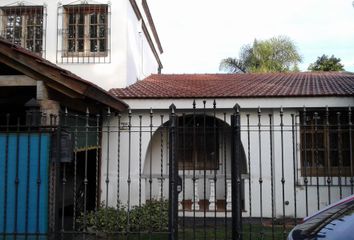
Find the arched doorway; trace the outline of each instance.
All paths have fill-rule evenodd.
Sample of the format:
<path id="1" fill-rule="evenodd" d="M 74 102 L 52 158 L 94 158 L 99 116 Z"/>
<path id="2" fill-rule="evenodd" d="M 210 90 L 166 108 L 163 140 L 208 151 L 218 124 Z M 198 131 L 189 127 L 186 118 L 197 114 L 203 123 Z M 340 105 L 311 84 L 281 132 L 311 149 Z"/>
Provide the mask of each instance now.
<path id="1" fill-rule="evenodd" d="M 179 211 L 206 211 L 210 212 L 231 210 L 231 126 L 225 121 L 216 117 L 202 114 L 186 114 L 177 118 L 177 125 L 176 158 L 178 162 L 178 172 L 182 182 L 182 190 L 179 196 Z M 146 179 L 145 184 L 145 200 L 167 198 L 168 194 L 168 176 L 169 154 L 170 143 L 168 138 L 170 122 L 168 120 L 156 130 L 152 136 L 146 154 L 143 175 Z M 247 174 L 246 157 L 243 146 L 241 148 L 241 159 L 242 173 Z M 244 203 L 243 195 L 242 199 Z"/>

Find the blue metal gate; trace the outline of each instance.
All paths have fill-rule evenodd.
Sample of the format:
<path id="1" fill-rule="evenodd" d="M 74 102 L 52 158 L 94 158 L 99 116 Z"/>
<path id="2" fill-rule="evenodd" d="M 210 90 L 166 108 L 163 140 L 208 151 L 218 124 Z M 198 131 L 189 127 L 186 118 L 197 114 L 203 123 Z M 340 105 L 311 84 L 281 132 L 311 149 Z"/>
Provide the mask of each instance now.
<path id="1" fill-rule="evenodd" d="M 46 234 L 48 230 L 48 171 L 49 157 L 50 137 L 50 133 L 0 133 L 0 233 L 5 234 Z"/>

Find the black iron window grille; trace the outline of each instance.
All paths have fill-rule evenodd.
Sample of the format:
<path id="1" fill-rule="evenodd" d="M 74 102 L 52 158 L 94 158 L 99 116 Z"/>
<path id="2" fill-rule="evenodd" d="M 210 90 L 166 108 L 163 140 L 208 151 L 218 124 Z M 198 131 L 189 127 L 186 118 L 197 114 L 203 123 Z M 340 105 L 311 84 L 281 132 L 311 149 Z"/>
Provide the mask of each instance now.
<path id="1" fill-rule="evenodd" d="M 0 36 L 15 44 L 23 47 L 33 52 L 42 56 L 45 56 L 45 36 L 46 14 L 46 8 L 43 6 L 24 6 L 9 6 L 1 7 L 0 14 L 1 19 L 0 23 L 1 25 L 1 29 Z"/>
<path id="2" fill-rule="evenodd" d="M 219 127 L 214 125 L 215 120 L 212 117 L 200 115 L 194 116 L 186 116 L 185 119 L 179 119 L 178 140 L 178 150 L 177 154 L 178 158 L 178 167 L 182 170 L 218 170 L 219 166 Z"/>
<path id="3" fill-rule="evenodd" d="M 309 111 L 301 113 L 301 123 L 300 127 L 301 141 L 301 172 L 302 176 L 349 176 L 351 173 L 351 167 L 354 163 L 350 158 L 350 149 L 353 149 L 353 144 L 351 147 L 349 139 L 354 137 L 353 132 L 349 130 L 348 123 L 353 121 L 353 117 L 349 115 L 347 111 L 325 111 Z"/>
<path id="4" fill-rule="evenodd" d="M 110 6 L 106 4 L 86 4 L 65 5 L 59 7 L 59 12 L 58 16 L 61 17 L 61 26 L 59 26 L 59 36 L 58 47 L 57 62 L 62 63 L 106 63 L 110 62 Z"/>

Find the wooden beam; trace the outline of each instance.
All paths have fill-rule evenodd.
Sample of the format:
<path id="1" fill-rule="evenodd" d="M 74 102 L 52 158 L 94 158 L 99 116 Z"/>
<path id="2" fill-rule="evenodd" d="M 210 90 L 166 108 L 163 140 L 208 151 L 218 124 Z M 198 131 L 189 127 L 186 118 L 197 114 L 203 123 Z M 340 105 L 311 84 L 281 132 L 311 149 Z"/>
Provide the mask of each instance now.
<path id="1" fill-rule="evenodd" d="M 61 84 L 54 81 L 46 76 L 40 74 L 36 71 L 35 71 L 27 65 L 24 65 L 19 62 L 15 61 L 11 58 L 7 56 L 0 53 L 0 62 L 9 66 L 26 75 L 31 79 L 41 80 L 45 81 L 47 86 L 52 87 L 64 94 L 68 95 L 70 97 L 75 97 L 82 98 L 82 95 L 76 92 L 71 88 L 67 87 L 65 87 Z"/>
<path id="2" fill-rule="evenodd" d="M 70 98 L 74 98 L 89 99 L 100 104 L 108 106 L 115 110 L 122 111 L 127 109 L 128 105 L 124 103 L 124 102 L 113 96 L 104 90 L 89 82 L 84 80 L 68 71 L 38 56 L 20 47 L 12 45 L 5 41 L 0 40 L 0 62 L 28 76 L 33 79 L 44 81 L 46 85 L 62 93 Z"/>
<path id="3" fill-rule="evenodd" d="M 0 87 L 19 86 L 36 86 L 36 80 L 33 79 L 25 75 L 0 75 Z"/>
<path id="4" fill-rule="evenodd" d="M 14 51 L 8 51 L 8 47 L 0 44 L 0 48 L 1 56 L 0 61 L 7 65 L 11 64 L 11 67 L 21 72 L 26 71 L 26 75 L 36 75 L 36 77 L 31 77 L 35 79 L 49 79 L 58 82 L 62 85 L 75 91 L 83 95 L 88 85 L 78 80 L 74 81 L 61 73 L 66 71 L 46 61 L 35 56 L 28 56 L 28 53 L 24 53 L 21 51 L 12 50 Z M 12 60 L 12 63 L 10 63 L 6 60 Z"/>

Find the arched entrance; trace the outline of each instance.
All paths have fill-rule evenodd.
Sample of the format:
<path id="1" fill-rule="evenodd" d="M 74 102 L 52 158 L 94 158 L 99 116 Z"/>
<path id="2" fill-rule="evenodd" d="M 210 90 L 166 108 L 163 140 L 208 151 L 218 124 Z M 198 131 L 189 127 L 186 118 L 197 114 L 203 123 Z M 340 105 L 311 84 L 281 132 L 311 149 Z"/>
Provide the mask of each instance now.
<path id="1" fill-rule="evenodd" d="M 202 212 L 206 211 L 210 213 L 228 211 L 232 209 L 231 202 L 231 126 L 225 121 L 213 116 L 201 114 L 186 114 L 177 118 L 176 139 L 176 157 L 178 169 L 178 174 L 182 183 L 182 190 L 178 197 L 179 206 L 178 207 L 181 212 Z M 168 185 L 169 149 L 172 143 L 169 142 L 169 131 L 170 121 L 167 121 L 156 130 L 152 136 L 146 154 L 143 175 L 146 179 L 145 184 L 145 194 L 146 200 L 153 199 L 168 198 Z M 240 161 L 243 175 L 247 173 L 246 162 L 246 156 L 242 144 Z M 244 205 L 244 198 L 242 195 L 242 201 Z"/>

